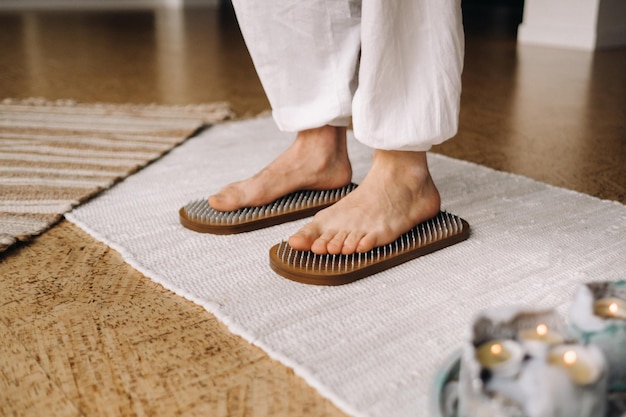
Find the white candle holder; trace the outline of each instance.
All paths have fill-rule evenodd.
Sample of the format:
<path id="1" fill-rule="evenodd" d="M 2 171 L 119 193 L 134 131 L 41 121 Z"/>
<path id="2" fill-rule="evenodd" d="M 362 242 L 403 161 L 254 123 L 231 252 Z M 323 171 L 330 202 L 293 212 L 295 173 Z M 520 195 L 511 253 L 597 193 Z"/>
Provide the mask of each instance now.
<path id="1" fill-rule="evenodd" d="M 538 311 L 521 307 L 483 312 L 476 317 L 469 338 L 462 351 L 458 388 L 459 392 L 458 417 L 537 417 L 550 416 L 589 417 L 605 416 L 606 410 L 606 370 L 602 352 L 594 347 L 580 347 L 593 352 L 581 356 L 577 365 L 587 367 L 588 382 L 581 384 L 562 368 L 548 363 L 551 351 L 557 346 L 575 342 L 564 320 L 553 310 Z M 505 349 L 507 355 L 501 355 Z M 498 347 L 493 351 L 493 344 Z"/>
<path id="2" fill-rule="evenodd" d="M 601 349 L 606 359 L 609 371 L 608 382 L 609 391 L 619 393 L 626 394 L 626 281 L 590 283 L 579 287 L 571 305 L 569 314 L 572 329 L 583 344 L 595 344 Z"/>

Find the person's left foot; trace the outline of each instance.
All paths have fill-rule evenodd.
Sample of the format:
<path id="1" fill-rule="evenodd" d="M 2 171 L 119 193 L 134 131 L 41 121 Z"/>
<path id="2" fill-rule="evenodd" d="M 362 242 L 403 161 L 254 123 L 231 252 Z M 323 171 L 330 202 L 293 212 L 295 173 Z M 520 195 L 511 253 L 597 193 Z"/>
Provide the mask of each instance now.
<path id="1" fill-rule="evenodd" d="M 368 251 L 375 247 L 391 243 L 414 226 L 435 216 L 440 211 L 440 195 L 429 173 L 425 152 L 391 151 L 375 150 L 372 167 L 363 182 L 354 191 L 332 206 L 317 213 L 312 221 L 289 238 L 289 245 L 297 250 L 310 250 L 318 254 L 348 254 Z"/>
<path id="2" fill-rule="evenodd" d="M 352 176 L 352 170 L 348 156 L 346 140 L 346 127 L 326 126 L 298 132 L 293 144 L 260 172 L 248 179 L 229 184 L 208 199 L 210 206 L 219 211 L 231 211 L 246 207 L 252 207 L 267 204 L 287 194 L 301 190 L 328 190 L 342 187 L 350 183 Z"/>

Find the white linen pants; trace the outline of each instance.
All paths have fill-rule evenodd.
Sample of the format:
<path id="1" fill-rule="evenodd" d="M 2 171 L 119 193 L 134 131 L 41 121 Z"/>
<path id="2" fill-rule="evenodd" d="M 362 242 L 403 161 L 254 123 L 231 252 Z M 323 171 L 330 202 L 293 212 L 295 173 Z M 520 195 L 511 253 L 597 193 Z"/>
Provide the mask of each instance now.
<path id="1" fill-rule="evenodd" d="M 258 74 L 272 107 L 274 120 L 282 131 L 298 131 L 327 125 L 348 126 L 351 117 L 356 138 L 367 146 L 378 149 L 423 151 L 457 134 L 464 47 L 460 0 L 233 0 L 241 30 Z"/>

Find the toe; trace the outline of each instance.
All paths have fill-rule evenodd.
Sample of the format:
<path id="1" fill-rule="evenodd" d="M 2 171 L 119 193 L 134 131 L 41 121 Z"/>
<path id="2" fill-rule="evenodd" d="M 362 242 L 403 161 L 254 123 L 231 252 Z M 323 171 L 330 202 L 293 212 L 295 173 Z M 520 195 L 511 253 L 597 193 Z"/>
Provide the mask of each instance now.
<path id="1" fill-rule="evenodd" d="M 208 198 L 209 205 L 216 210 L 223 211 L 228 211 L 230 206 L 227 195 L 221 191 L 220 193 L 213 195 Z"/>
<path id="2" fill-rule="evenodd" d="M 342 254 L 347 255 L 357 252 L 357 246 L 359 242 L 363 237 L 363 233 L 358 232 L 354 232 L 349 234 L 344 241 L 342 250 Z"/>
<path id="3" fill-rule="evenodd" d="M 323 255 L 329 253 L 328 244 L 333 239 L 336 234 L 336 231 L 326 231 L 319 236 L 313 243 L 310 250 L 317 254 Z"/>
<path id="4" fill-rule="evenodd" d="M 297 250 L 303 250 L 301 251 L 311 250 L 313 244 L 319 236 L 319 232 L 317 230 L 314 225 L 310 224 L 304 227 L 291 236 L 288 241 L 289 245 L 293 248 Z"/>
<path id="5" fill-rule="evenodd" d="M 327 250 L 329 254 L 338 254 L 342 253 L 345 241 L 348 234 L 347 232 L 338 232 L 328 241 L 327 246 Z"/>
<path id="6" fill-rule="evenodd" d="M 222 193 L 219 193 L 209 196 L 208 201 L 210 206 L 214 208 L 218 207 L 222 204 L 223 204 L 224 197 Z"/>
<path id="7" fill-rule="evenodd" d="M 313 243 L 310 250 L 316 254 L 320 255 L 324 255 L 328 253 L 327 246 L 327 240 L 321 238 L 317 238 Z"/>
<path id="8" fill-rule="evenodd" d="M 375 247 L 376 243 L 376 239 L 374 235 L 372 234 L 366 234 L 361 238 L 356 246 L 356 251 L 359 252 L 365 252 L 369 251 Z"/>
<path id="9" fill-rule="evenodd" d="M 222 211 L 230 211 L 235 210 L 241 208 L 240 199 L 241 201 L 241 194 L 239 190 L 235 187 L 229 186 L 221 190 L 217 194 L 210 196 L 208 200 L 211 207 L 217 210 Z"/>

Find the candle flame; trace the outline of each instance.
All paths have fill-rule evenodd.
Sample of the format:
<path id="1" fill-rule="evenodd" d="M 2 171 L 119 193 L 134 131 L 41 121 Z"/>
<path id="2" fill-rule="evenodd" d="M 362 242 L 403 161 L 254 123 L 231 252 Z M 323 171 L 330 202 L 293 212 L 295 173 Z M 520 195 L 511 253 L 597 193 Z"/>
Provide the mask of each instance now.
<path id="1" fill-rule="evenodd" d="M 548 327 L 544 324 L 539 324 L 536 328 L 537 335 L 544 336 L 546 335 L 548 331 Z"/>
<path id="2" fill-rule="evenodd" d="M 571 365 L 575 363 L 577 359 L 577 355 L 575 351 L 570 351 L 572 350 L 565 352 L 563 356 L 564 363 L 568 365 Z"/>
<path id="3" fill-rule="evenodd" d="M 494 343 L 490 348 L 491 353 L 495 355 L 500 355 L 498 354 L 502 353 L 502 347 L 500 344 L 496 343 Z"/>
<path id="4" fill-rule="evenodd" d="M 618 312 L 618 308 L 617 303 L 611 303 L 608 307 L 609 312 L 613 314 L 616 314 Z"/>

